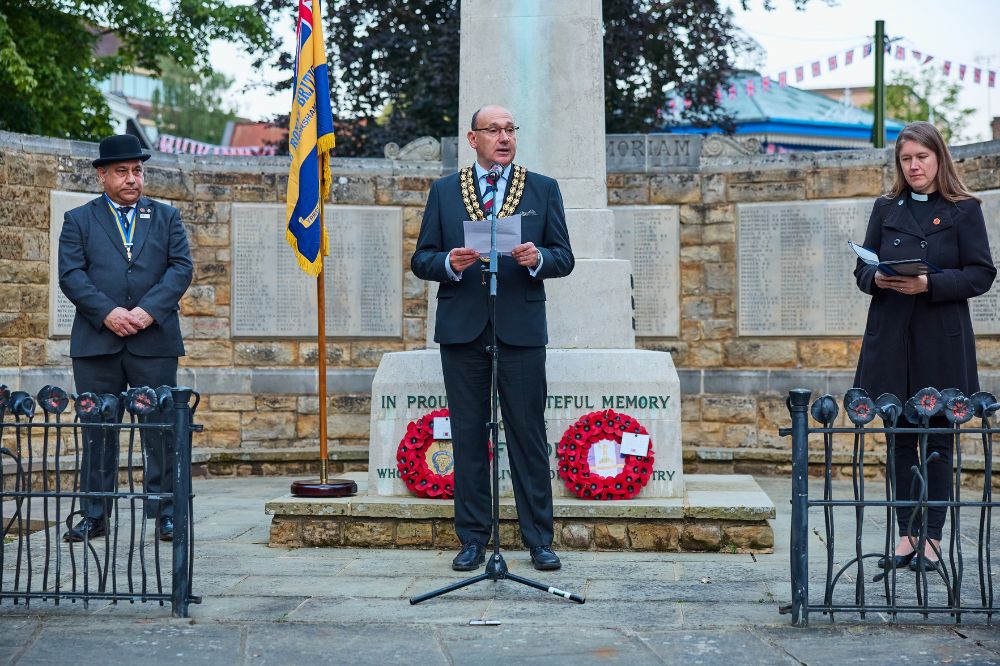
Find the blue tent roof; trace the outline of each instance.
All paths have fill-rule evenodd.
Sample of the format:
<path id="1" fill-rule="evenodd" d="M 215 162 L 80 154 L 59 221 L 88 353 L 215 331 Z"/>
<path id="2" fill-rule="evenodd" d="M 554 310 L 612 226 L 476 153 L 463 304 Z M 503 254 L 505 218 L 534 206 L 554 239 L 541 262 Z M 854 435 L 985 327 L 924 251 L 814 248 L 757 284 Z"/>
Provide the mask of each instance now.
<path id="1" fill-rule="evenodd" d="M 761 77 L 752 73 L 742 73 L 733 77 L 732 82 L 737 91 L 736 97 L 730 98 L 728 88 L 723 90 L 721 109 L 734 118 L 736 126 L 735 133 L 739 135 L 758 135 L 764 143 L 786 144 L 793 148 L 821 149 L 826 148 L 844 148 L 869 142 L 874 118 L 871 112 L 832 100 L 822 95 L 790 86 L 781 87 L 772 79 L 769 90 L 761 91 Z M 678 133 L 721 133 L 720 127 L 701 128 L 688 124 L 672 124 L 668 121 L 663 131 Z M 886 142 L 893 142 L 904 125 L 896 121 L 886 120 Z M 747 83 L 754 81 L 754 95 L 747 94 Z"/>

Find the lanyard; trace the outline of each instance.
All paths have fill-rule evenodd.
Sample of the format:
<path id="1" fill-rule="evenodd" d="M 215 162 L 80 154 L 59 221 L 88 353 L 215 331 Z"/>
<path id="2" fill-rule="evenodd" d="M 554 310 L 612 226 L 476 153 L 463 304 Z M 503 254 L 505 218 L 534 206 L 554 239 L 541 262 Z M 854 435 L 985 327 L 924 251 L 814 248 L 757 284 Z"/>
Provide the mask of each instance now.
<path id="1" fill-rule="evenodd" d="M 127 214 L 122 214 L 105 193 L 104 197 L 109 209 L 116 220 L 118 229 L 129 260 L 131 260 L 131 251 L 136 223 L 136 219 L 133 215 L 133 222 L 130 226 Z M 136 207 L 132 207 L 134 211 Z"/>

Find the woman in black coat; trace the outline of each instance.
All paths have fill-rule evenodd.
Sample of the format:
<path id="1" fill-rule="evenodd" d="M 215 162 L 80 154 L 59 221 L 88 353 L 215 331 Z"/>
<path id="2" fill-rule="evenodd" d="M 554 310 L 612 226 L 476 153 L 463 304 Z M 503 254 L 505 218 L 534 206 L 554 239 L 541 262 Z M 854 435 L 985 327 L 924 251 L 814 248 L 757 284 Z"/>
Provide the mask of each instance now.
<path id="1" fill-rule="evenodd" d="M 863 246 L 877 253 L 881 261 L 923 258 L 941 271 L 912 277 L 890 276 L 859 260 L 854 272 L 859 289 L 872 296 L 854 385 L 874 396 L 890 392 L 905 401 L 924 387 L 957 388 L 967 395 L 979 390 L 974 334 L 967 300 L 988 291 L 995 277 L 980 200 L 970 193 L 961 181 L 943 138 L 933 125 L 919 121 L 905 126 L 895 144 L 895 182 L 891 191 L 875 201 Z M 928 438 L 928 500 L 948 500 L 952 466 L 952 436 L 931 434 Z M 895 484 L 897 500 L 909 500 L 913 466 L 918 464 L 917 436 L 897 434 L 895 438 Z M 897 516 L 900 538 L 891 561 L 880 560 L 879 565 L 918 568 L 914 558 L 918 534 L 910 534 L 912 507 L 898 507 Z M 929 508 L 925 568 L 936 568 L 946 509 Z M 921 521 L 917 515 L 912 532 L 918 531 Z M 902 427 L 914 425 L 902 420 Z"/>

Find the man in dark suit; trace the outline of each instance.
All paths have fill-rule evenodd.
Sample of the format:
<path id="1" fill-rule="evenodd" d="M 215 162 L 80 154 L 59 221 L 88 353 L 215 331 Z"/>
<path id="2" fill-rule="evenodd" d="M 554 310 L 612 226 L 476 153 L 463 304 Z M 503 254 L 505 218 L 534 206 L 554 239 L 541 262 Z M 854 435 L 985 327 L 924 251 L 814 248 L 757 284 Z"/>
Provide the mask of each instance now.
<path id="1" fill-rule="evenodd" d="M 104 194 L 66 213 L 59 241 L 59 280 L 62 291 L 77 308 L 69 343 L 77 393 L 118 394 L 130 386 L 176 385 L 178 357 L 185 354 L 179 326 L 179 301 L 192 280 L 193 267 L 186 234 L 176 208 L 143 197 L 144 163 L 149 158 L 133 135 L 119 135 L 104 139 L 99 146 L 100 157 L 92 162 Z M 85 434 L 80 481 L 82 492 L 111 492 L 117 476 L 118 431 L 105 434 Z M 147 455 L 142 477 L 148 493 L 172 492 L 173 450 L 161 442 L 170 438 L 144 433 L 142 439 Z M 83 517 L 64 537 L 69 542 L 106 535 L 111 504 L 108 499 L 86 499 L 81 502 Z M 169 541 L 173 536 L 172 503 L 152 500 L 145 507 L 146 517 L 156 517 L 159 539 Z"/>
<path id="2" fill-rule="evenodd" d="M 514 164 L 517 128 L 509 110 L 490 105 L 475 112 L 467 139 L 477 155 L 476 164 L 435 182 L 430 190 L 411 267 L 416 277 L 439 282 L 435 340 L 439 343 L 446 391 L 450 408 L 455 464 L 455 529 L 463 547 L 452 563 L 455 570 L 472 571 L 485 561 L 485 546 L 492 536 L 487 423 L 490 417 L 491 357 L 487 349 L 495 326 L 499 349 L 499 392 L 521 534 L 536 569 L 557 570 L 562 564 L 551 548 L 553 533 L 552 498 L 544 418 L 546 397 L 545 354 L 547 339 L 544 279 L 567 276 L 575 267 L 558 182 Z M 488 309 L 488 267 L 476 250 L 465 246 L 463 220 L 487 220 L 494 212 L 499 218 L 521 213 L 522 241 L 509 256 L 500 257 L 495 323 Z"/>

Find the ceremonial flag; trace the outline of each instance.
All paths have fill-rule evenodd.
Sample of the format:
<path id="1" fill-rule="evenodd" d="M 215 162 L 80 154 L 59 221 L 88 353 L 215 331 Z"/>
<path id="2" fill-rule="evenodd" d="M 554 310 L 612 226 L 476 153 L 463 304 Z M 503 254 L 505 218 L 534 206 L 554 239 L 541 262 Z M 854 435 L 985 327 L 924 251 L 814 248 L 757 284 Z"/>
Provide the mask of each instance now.
<path id="1" fill-rule="evenodd" d="M 804 78 L 804 66 L 797 66 L 795 69 L 795 76 L 796 82 L 802 82 Z"/>
<path id="2" fill-rule="evenodd" d="M 900 60 L 905 60 L 905 48 L 901 46 L 897 46 L 895 54 L 895 59 Z"/>
<path id="3" fill-rule="evenodd" d="M 761 80 L 761 88 L 764 93 L 770 91 L 771 81 L 769 77 L 763 77 Z"/>
<path id="4" fill-rule="evenodd" d="M 811 64 L 811 72 L 813 77 L 819 77 L 821 73 L 821 66 L 819 61 L 816 61 Z"/>
<path id="5" fill-rule="evenodd" d="M 951 61 L 950 61 L 945 60 L 943 66 L 943 71 L 945 76 L 949 76 L 950 75 L 951 67 Z"/>
<path id="6" fill-rule="evenodd" d="M 959 79 L 963 81 L 964 81 L 965 75 L 967 70 L 967 66 L 963 64 L 959 64 Z"/>
<path id="7" fill-rule="evenodd" d="M 863 58 L 865 58 L 869 57 L 872 51 L 872 45 L 873 44 L 869 43 L 864 45 L 862 50 L 863 52 Z"/>
<path id="8" fill-rule="evenodd" d="M 746 84 L 746 91 L 747 95 L 752 97 L 754 95 L 755 89 L 754 83 L 753 79 L 749 79 Z"/>
<path id="9" fill-rule="evenodd" d="M 922 52 L 915 50 L 911 50 L 911 54 L 912 58 L 919 62 L 921 61 L 922 57 Z"/>
<path id="10" fill-rule="evenodd" d="M 833 71 L 837 69 L 838 65 L 838 59 L 836 55 L 828 57 L 828 67 L 829 71 Z"/>
<path id="11" fill-rule="evenodd" d="M 782 87 L 786 87 L 787 83 L 787 72 L 783 72 L 779 73 L 778 78 L 779 85 Z"/>
<path id="12" fill-rule="evenodd" d="M 981 75 L 982 71 L 980 67 L 976 67 L 973 71 L 974 81 L 977 85 L 981 83 Z"/>
<path id="13" fill-rule="evenodd" d="M 853 48 L 845 52 L 844 57 L 845 62 L 845 66 L 851 65 L 853 62 L 855 49 Z"/>
<path id="14" fill-rule="evenodd" d="M 286 203 L 286 239 L 295 252 L 300 268 L 313 277 L 319 276 L 323 266 L 322 255 L 329 253 L 326 229 L 320 223 L 322 207 L 330 188 L 329 157 L 335 142 L 329 86 L 327 60 L 323 36 L 320 0 L 299 0 L 294 94 L 289 121 L 289 150 L 291 157 Z"/>
<path id="15" fill-rule="evenodd" d="M 996 72 L 993 70 L 989 70 L 988 75 L 988 86 L 991 88 L 995 87 L 996 77 Z"/>

